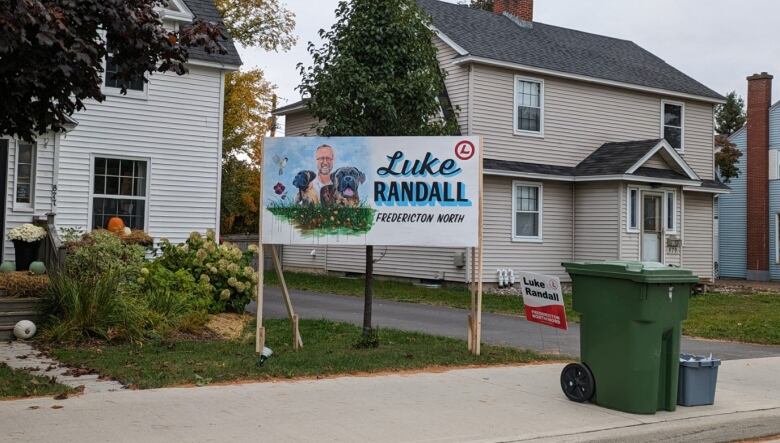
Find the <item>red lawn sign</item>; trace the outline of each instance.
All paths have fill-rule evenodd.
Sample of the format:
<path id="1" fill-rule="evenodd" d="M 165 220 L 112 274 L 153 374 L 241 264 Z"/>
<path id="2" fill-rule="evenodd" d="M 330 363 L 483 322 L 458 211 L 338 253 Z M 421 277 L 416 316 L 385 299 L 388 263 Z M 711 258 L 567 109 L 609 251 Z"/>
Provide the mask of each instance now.
<path id="1" fill-rule="evenodd" d="M 518 274 L 525 307 L 525 314 L 528 321 L 535 322 L 556 328 L 568 330 L 560 281 L 559 278 L 550 276 L 526 272 L 519 272 Z"/>

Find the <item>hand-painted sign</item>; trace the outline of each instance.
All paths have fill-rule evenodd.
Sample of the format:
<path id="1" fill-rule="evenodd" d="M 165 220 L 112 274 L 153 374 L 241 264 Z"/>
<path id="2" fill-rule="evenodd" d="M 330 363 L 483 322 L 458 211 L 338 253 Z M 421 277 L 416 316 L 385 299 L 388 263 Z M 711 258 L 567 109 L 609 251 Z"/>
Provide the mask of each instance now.
<path id="1" fill-rule="evenodd" d="M 523 298 L 525 313 L 527 320 L 538 323 L 565 330 L 568 329 L 564 304 L 560 281 L 558 277 L 548 276 L 527 272 L 519 272 L 518 275 Z"/>
<path id="2" fill-rule="evenodd" d="M 289 137 L 285 138 L 267 138 L 264 145 L 263 192 L 263 243 L 271 244 L 326 245 L 377 245 L 471 247 L 477 246 L 478 240 L 481 162 L 479 137 Z"/>

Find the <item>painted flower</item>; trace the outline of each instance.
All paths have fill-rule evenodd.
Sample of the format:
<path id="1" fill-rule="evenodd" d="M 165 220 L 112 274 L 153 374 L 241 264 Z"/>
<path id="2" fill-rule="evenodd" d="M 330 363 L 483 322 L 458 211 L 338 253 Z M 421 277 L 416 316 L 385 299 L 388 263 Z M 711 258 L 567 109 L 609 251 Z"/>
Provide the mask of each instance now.
<path id="1" fill-rule="evenodd" d="M 275 193 L 278 195 L 282 195 L 284 192 L 286 188 L 285 187 L 281 182 L 278 182 L 273 188 Z"/>

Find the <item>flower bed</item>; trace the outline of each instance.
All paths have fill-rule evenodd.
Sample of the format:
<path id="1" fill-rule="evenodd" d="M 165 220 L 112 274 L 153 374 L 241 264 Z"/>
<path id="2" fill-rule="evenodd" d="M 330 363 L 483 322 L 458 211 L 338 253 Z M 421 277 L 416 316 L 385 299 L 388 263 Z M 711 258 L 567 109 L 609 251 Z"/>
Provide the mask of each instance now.
<path id="1" fill-rule="evenodd" d="M 48 289 L 49 285 L 49 277 L 46 275 L 31 275 L 29 272 L 21 271 L 15 272 L 6 272 L 0 273 L 0 291 L 5 291 L 7 297 L 20 298 L 36 298 L 43 297 Z"/>

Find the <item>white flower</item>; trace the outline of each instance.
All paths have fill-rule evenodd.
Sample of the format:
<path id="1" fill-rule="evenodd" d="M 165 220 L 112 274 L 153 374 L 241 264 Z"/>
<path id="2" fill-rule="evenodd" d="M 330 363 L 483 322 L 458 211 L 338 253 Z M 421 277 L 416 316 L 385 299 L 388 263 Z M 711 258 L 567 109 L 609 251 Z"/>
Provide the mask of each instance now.
<path id="1" fill-rule="evenodd" d="M 40 227 L 30 224 L 24 224 L 10 230 L 8 237 L 11 240 L 17 240 L 25 242 L 35 242 L 43 239 L 46 235 L 46 230 Z"/>

